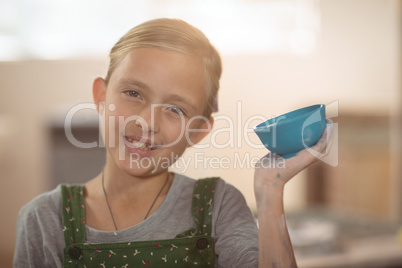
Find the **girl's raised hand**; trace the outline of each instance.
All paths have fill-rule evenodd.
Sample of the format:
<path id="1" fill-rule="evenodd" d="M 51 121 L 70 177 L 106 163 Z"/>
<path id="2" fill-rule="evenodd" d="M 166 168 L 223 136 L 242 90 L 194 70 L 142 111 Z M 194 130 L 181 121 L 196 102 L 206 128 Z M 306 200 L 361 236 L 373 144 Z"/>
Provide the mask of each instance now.
<path id="1" fill-rule="evenodd" d="M 254 178 L 254 187 L 257 206 L 259 229 L 259 267 L 263 268 L 286 267 L 296 268 L 297 266 L 286 224 L 283 203 L 283 194 L 284 186 L 291 178 L 302 170 L 326 155 L 331 144 L 333 129 L 332 121 L 328 120 L 326 128 L 320 140 L 312 147 L 301 151 L 293 157 L 286 159 L 271 153 L 262 158 L 256 167 Z"/>
<path id="2" fill-rule="evenodd" d="M 330 150 L 333 133 L 333 125 L 332 121 L 328 119 L 327 122 L 326 127 L 319 141 L 313 146 L 298 152 L 295 156 L 285 159 L 278 155 L 270 153 L 260 159 L 260 161 L 256 166 L 255 171 L 254 182 L 256 197 L 256 199 L 258 194 L 265 189 L 270 188 L 270 190 L 281 189 L 285 184 L 287 182 L 298 173 L 310 165 L 314 163 L 328 154 Z"/>

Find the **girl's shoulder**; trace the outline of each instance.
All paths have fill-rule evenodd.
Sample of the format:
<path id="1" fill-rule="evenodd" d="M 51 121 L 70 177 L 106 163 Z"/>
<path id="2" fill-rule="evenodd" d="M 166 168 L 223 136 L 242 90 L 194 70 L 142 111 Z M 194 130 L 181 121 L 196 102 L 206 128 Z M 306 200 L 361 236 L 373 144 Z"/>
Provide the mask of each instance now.
<path id="1" fill-rule="evenodd" d="M 32 220 L 33 217 L 38 218 L 44 218 L 48 219 L 53 216 L 61 219 L 61 185 L 58 185 L 57 187 L 50 191 L 41 194 L 37 196 L 29 202 L 23 206 L 20 210 L 19 215 L 20 220 L 26 219 L 27 220 Z"/>
<path id="2" fill-rule="evenodd" d="M 59 264 L 62 263 L 63 255 L 64 239 L 62 229 L 61 196 L 61 190 L 60 185 L 48 192 L 41 194 L 33 199 L 21 208 L 18 216 L 17 225 L 17 232 L 16 247 L 14 255 L 14 267 L 59 267 Z"/>

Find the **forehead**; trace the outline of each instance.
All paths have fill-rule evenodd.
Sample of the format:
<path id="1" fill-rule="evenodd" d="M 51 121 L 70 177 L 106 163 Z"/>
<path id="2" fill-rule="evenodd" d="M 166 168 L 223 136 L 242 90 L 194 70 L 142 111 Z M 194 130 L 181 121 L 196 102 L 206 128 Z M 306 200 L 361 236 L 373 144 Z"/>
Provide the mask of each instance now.
<path id="1" fill-rule="evenodd" d="M 119 64 L 111 76 L 109 82 L 112 84 L 124 80 L 139 81 L 145 85 L 156 94 L 171 94 L 179 96 L 192 102 L 203 110 L 206 105 L 207 97 L 207 82 L 204 65 L 202 59 L 193 56 L 178 52 L 152 48 L 137 48 L 128 53 Z"/>

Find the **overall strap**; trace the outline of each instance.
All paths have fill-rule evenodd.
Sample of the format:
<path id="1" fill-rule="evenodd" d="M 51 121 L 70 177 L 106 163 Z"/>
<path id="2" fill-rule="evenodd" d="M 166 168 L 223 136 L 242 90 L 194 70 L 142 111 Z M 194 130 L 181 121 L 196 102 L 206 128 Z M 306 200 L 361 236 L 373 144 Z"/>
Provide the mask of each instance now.
<path id="1" fill-rule="evenodd" d="M 84 192 L 83 186 L 79 185 L 61 185 L 62 200 L 63 222 L 63 229 L 65 241 L 66 246 L 77 243 L 85 243 L 86 238 L 85 219 Z"/>
<path id="2" fill-rule="evenodd" d="M 192 203 L 192 207 L 191 207 L 193 219 L 195 223 L 195 234 L 200 235 L 211 236 L 212 230 L 212 217 L 214 198 L 214 194 L 217 180 L 220 179 L 217 177 L 208 178 L 200 179 L 195 183 L 193 194 Z"/>

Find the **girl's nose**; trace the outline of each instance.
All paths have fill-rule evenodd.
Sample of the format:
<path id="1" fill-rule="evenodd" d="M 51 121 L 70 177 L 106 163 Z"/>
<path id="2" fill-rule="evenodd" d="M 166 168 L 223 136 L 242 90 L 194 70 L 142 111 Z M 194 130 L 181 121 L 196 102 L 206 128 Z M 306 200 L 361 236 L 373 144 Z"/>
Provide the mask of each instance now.
<path id="1" fill-rule="evenodd" d="M 153 133 L 157 133 L 159 130 L 159 124 L 158 119 L 160 115 L 160 112 L 158 108 L 154 107 L 144 107 L 138 115 L 140 115 L 139 116 L 138 120 L 134 121 L 137 126 L 137 127 L 141 128 L 143 132 Z"/>

